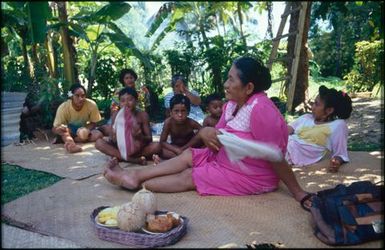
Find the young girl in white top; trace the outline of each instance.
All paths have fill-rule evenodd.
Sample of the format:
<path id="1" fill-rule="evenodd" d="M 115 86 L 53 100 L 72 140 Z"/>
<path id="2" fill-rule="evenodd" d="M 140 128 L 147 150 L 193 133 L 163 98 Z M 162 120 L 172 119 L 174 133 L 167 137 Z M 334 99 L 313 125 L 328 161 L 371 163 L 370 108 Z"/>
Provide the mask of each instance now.
<path id="1" fill-rule="evenodd" d="M 331 172 L 337 172 L 340 166 L 344 163 L 349 161 L 347 148 L 348 130 L 347 124 L 345 120 L 350 117 L 352 110 L 352 103 L 350 97 L 345 93 L 332 88 L 330 89 L 324 86 L 319 86 L 319 94 L 316 98 L 312 106 L 312 114 L 304 114 L 288 125 L 289 138 L 286 155 L 286 159 L 290 164 L 302 167 L 308 165 L 315 163 L 321 160 L 329 150 L 331 153 L 331 158 L 328 170 Z"/>

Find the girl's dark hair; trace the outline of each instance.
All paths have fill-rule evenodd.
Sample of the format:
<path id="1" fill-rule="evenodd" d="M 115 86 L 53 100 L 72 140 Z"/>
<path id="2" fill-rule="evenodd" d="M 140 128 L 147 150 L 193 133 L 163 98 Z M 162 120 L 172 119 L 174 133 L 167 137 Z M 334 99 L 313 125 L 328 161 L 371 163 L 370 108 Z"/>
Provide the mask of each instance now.
<path id="1" fill-rule="evenodd" d="M 119 77 L 119 82 L 124 86 L 125 86 L 124 82 L 124 78 L 126 74 L 130 74 L 134 77 L 135 81 L 136 81 L 138 77 L 135 71 L 131 69 L 125 69 L 121 70 Z"/>
<path id="2" fill-rule="evenodd" d="M 78 83 L 74 83 L 76 84 L 72 84 L 70 88 L 71 93 L 74 94 L 74 93 L 78 88 L 82 88 L 87 95 L 87 92 L 85 88 L 85 87 Z"/>
<path id="3" fill-rule="evenodd" d="M 129 87 L 126 87 L 122 89 L 119 92 L 119 100 L 121 96 L 125 94 L 131 95 L 132 96 L 136 99 L 138 99 L 138 95 L 137 91 L 133 88 Z"/>
<path id="4" fill-rule="evenodd" d="M 268 68 L 264 66 L 262 62 L 250 57 L 243 57 L 236 59 L 233 63 L 236 67 L 238 71 L 238 75 L 241 81 L 244 86 L 250 82 L 254 84 L 254 89 L 253 93 L 258 93 L 269 89 L 272 83 L 270 73 Z"/>
<path id="5" fill-rule="evenodd" d="M 191 104 L 189 98 L 185 96 L 182 94 L 175 94 L 170 100 L 170 110 L 172 110 L 175 105 L 178 104 L 184 104 L 188 112 L 190 112 Z"/>
<path id="6" fill-rule="evenodd" d="M 172 75 L 171 83 L 171 87 L 174 88 L 177 81 L 177 80 L 181 80 L 187 88 L 188 84 L 186 80 L 182 75 L 178 74 L 177 74 L 173 76 Z"/>
<path id="7" fill-rule="evenodd" d="M 334 119 L 338 118 L 341 119 L 347 119 L 350 117 L 352 110 L 352 103 L 351 99 L 346 93 L 341 91 L 337 91 L 336 89 L 332 88 L 329 89 L 323 85 L 319 87 L 319 93 L 320 99 L 324 102 L 325 108 L 330 108 L 330 107 L 334 108 L 334 112 L 331 114 L 331 118 Z"/>

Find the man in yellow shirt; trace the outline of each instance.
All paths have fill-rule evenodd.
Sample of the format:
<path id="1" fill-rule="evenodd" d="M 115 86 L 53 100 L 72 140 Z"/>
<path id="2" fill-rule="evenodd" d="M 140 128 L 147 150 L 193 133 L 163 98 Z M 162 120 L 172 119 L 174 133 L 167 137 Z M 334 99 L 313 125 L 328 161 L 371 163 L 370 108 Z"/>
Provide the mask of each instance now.
<path id="1" fill-rule="evenodd" d="M 86 98 L 86 90 L 81 84 L 73 84 L 70 89 L 69 94 L 70 99 L 61 104 L 58 108 L 53 125 L 52 132 L 61 138 L 67 151 L 71 153 L 82 152 L 82 148 L 74 142 L 94 142 L 98 139 L 103 137 L 103 135 L 100 131 L 96 129 L 96 123 L 102 119 L 98 108 L 96 104 L 93 100 Z"/>

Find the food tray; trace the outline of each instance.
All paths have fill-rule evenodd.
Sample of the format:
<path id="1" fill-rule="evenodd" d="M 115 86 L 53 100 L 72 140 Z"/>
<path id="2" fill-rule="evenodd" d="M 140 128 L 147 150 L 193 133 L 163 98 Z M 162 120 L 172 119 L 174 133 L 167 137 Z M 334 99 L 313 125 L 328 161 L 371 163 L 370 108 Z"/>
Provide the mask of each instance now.
<path id="1" fill-rule="evenodd" d="M 94 209 L 91 215 L 91 222 L 98 237 L 103 240 L 115 242 L 126 245 L 133 246 L 160 247 L 174 244 L 182 238 L 186 234 L 187 230 L 188 218 L 181 215 L 182 220 L 181 224 L 167 232 L 163 233 L 155 234 L 148 234 L 142 231 L 132 232 L 128 232 L 121 230 L 117 228 L 110 228 L 99 225 L 96 223 L 95 219 L 99 212 L 109 206 L 104 206 Z M 167 214 L 167 211 L 156 211 L 155 215 L 163 214 Z"/>

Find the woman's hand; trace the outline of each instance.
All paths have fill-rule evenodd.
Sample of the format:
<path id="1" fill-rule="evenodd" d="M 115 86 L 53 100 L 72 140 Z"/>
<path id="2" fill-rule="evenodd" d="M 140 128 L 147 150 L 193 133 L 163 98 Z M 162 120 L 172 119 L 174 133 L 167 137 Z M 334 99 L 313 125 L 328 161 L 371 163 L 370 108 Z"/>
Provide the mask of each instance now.
<path id="1" fill-rule="evenodd" d="M 217 136 L 219 134 L 221 134 L 218 130 L 212 127 L 205 127 L 201 129 L 200 129 L 198 134 L 200 138 L 207 147 L 212 150 L 217 152 L 220 148 L 222 145 L 219 140 Z"/>

